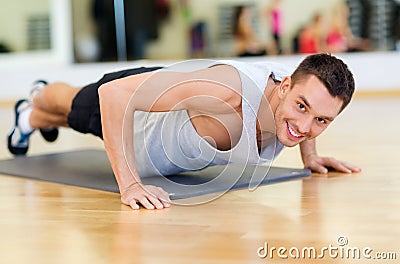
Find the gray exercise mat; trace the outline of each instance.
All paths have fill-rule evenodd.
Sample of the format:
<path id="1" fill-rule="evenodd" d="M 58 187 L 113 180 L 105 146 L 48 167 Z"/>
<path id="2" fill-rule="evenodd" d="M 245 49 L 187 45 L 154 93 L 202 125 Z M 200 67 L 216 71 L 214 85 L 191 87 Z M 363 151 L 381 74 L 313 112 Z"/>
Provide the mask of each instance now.
<path id="1" fill-rule="evenodd" d="M 117 183 L 114 177 L 105 152 L 100 150 L 83 150 L 60 153 L 32 156 L 23 156 L 5 160 L 0 160 L 0 174 L 12 175 L 27 178 L 71 185 L 107 191 L 114 192 L 119 192 Z M 311 174 L 310 170 L 261 166 L 249 165 L 232 164 L 227 166 L 214 166 L 198 171 L 187 172 L 167 177 L 156 176 L 141 179 L 144 184 L 151 184 L 161 187 L 169 193 L 171 199 L 179 199 L 192 197 L 214 193 L 222 193 L 230 189 L 249 188 L 249 182 L 253 183 L 251 187 L 254 187 L 259 184 L 266 184 L 279 182 L 306 177 Z"/>

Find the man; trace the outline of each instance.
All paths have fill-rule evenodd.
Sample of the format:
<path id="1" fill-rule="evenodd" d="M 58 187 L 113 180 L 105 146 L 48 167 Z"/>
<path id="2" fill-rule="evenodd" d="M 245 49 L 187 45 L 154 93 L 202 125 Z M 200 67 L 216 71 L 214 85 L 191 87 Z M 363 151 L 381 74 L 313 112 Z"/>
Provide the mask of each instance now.
<path id="1" fill-rule="evenodd" d="M 104 139 L 105 148 L 120 189 L 122 202 L 137 210 L 140 204 L 148 209 L 160 209 L 171 206 L 168 194 L 159 187 L 142 185 L 140 178 L 158 174 L 167 175 L 184 171 L 201 169 L 208 166 L 235 162 L 256 164 L 272 160 L 285 147 L 293 147 L 299 143 L 304 166 L 320 173 L 327 173 L 329 167 L 348 173 L 361 171 L 357 167 L 334 159 L 317 156 L 315 140 L 350 102 L 354 89 L 354 80 L 351 72 L 341 60 L 327 54 L 317 54 L 306 57 L 291 75 L 282 65 L 264 62 L 260 63 L 196 60 L 164 68 L 140 68 L 107 74 L 99 82 L 77 89 L 63 83 L 48 84 L 38 81 L 31 93 L 31 100 L 19 100 L 15 107 L 16 118 L 15 126 L 8 136 L 9 150 L 15 154 L 25 154 L 28 149 L 29 135 L 38 128 L 46 140 L 53 141 L 57 138 L 57 126 L 70 127 L 83 133 L 91 133 Z"/>

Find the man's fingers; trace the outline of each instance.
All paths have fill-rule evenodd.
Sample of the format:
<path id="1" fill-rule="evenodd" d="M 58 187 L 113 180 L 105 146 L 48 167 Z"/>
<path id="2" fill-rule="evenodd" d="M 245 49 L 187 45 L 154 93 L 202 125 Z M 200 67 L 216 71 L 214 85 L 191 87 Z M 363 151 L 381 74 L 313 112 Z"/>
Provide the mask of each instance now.
<path id="1" fill-rule="evenodd" d="M 155 205 L 157 209 L 161 209 L 166 207 L 170 207 L 170 202 L 169 194 L 162 189 L 162 188 L 157 187 L 152 190 L 152 193 L 149 192 L 149 198 L 153 204 L 154 205 Z"/>
<path id="2" fill-rule="evenodd" d="M 349 163 L 341 161 L 331 158 L 330 158 L 325 161 L 325 165 L 329 166 L 333 168 L 338 171 L 348 173 L 356 172 L 360 172 L 361 170 L 361 169 Z"/>
<path id="3" fill-rule="evenodd" d="M 142 197 L 138 202 L 144 207 L 151 210 L 156 208 L 157 209 L 162 209 L 170 206 L 171 205 L 158 199 L 154 197 L 150 196 L 148 197 Z M 137 210 L 141 207 L 135 201 L 131 201 L 129 205 L 133 209 Z"/>
<path id="4" fill-rule="evenodd" d="M 137 210 L 140 208 L 138 204 L 134 201 L 131 201 L 129 205 L 132 209 Z"/>
<path id="5" fill-rule="evenodd" d="M 346 162 L 345 165 L 345 166 L 353 172 L 361 172 L 361 168 L 358 167 L 352 164 Z"/>
<path id="6" fill-rule="evenodd" d="M 331 167 L 340 172 L 351 173 L 351 170 L 347 168 L 344 164 L 336 160 L 332 160 L 332 158 L 329 163 L 327 165 Z"/>
<path id="7" fill-rule="evenodd" d="M 161 188 L 159 187 L 157 187 L 158 193 L 158 195 L 156 196 L 160 197 L 163 202 L 167 203 L 171 203 L 170 196 L 169 198 L 169 193 L 168 193 Z"/>
<path id="8" fill-rule="evenodd" d="M 327 174 L 328 172 L 328 168 L 331 168 L 339 172 L 347 173 L 360 172 L 362 169 L 358 167 L 346 162 L 337 160 L 335 158 L 329 157 L 319 157 L 316 159 L 310 160 L 305 163 L 305 167 L 310 169 L 314 172 L 320 173 L 323 174 Z"/>
<path id="9" fill-rule="evenodd" d="M 147 198 L 155 208 L 160 209 L 164 208 L 163 204 L 158 198 L 151 195 L 150 194 Z"/>
<path id="10" fill-rule="evenodd" d="M 139 204 L 140 205 L 147 209 L 161 209 L 165 208 L 170 207 L 170 203 L 169 194 L 161 188 L 149 185 L 144 185 L 140 186 L 135 186 L 136 188 L 130 190 L 122 195 L 121 199 L 122 203 L 130 206 L 131 208 L 136 210 L 140 208 Z"/>
<path id="11" fill-rule="evenodd" d="M 328 173 L 328 169 L 323 166 L 319 165 L 318 165 L 316 169 L 317 172 L 321 174 L 326 174 Z"/>
<path id="12" fill-rule="evenodd" d="M 146 186 L 144 191 L 146 192 L 146 193 L 142 199 L 140 201 L 143 206 L 147 209 L 161 209 L 165 208 L 163 200 L 168 201 L 169 199 L 168 194 L 160 188 L 152 186 L 150 188 L 148 185 L 146 189 Z"/>
<path id="13" fill-rule="evenodd" d="M 312 164 L 308 166 L 308 168 L 315 172 L 323 174 L 327 174 L 328 172 L 327 168 L 326 168 L 318 163 L 317 162 L 313 162 Z"/>
<path id="14" fill-rule="evenodd" d="M 143 207 L 144 206 L 147 209 L 151 209 L 149 210 L 155 209 L 154 205 L 149 201 L 147 197 L 143 196 L 139 201 Z"/>
<path id="15" fill-rule="evenodd" d="M 164 208 L 168 208 L 172 205 L 170 203 L 163 201 L 161 201 L 164 207 Z"/>

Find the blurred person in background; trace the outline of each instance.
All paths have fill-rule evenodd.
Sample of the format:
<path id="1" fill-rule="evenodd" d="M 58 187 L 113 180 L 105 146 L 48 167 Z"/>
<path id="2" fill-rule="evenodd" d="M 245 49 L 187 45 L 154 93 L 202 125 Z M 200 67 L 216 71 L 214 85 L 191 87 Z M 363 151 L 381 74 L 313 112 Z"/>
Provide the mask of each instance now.
<path id="1" fill-rule="evenodd" d="M 253 11 L 251 7 L 247 6 L 237 6 L 235 12 L 233 22 L 234 22 L 233 29 L 234 34 L 235 38 L 236 50 L 236 55 L 240 57 L 253 56 L 261 56 L 267 54 L 266 49 L 260 42 L 257 38 L 255 33 L 253 29 L 252 21 L 253 17 Z"/>
<path id="2" fill-rule="evenodd" d="M 360 38 L 354 36 L 352 32 L 348 22 L 349 18 L 349 11 L 348 7 L 344 2 L 340 2 L 332 9 L 331 22 L 328 30 L 328 34 L 326 40 L 328 51 L 333 53 L 340 52 L 363 51 L 367 51 L 372 49 L 372 44 L 369 40 Z"/>
<path id="3" fill-rule="evenodd" d="M 281 35 L 282 33 L 282 7 L 281 7 L 283 0 L 273 0 L 271 4 L 266 7 L 265 11 L 264 11 L 269 23 L 268 23 L 270 30 L 272 36 L 274 41 L 274 47 L 275 53 L 280 54 L 282 53 Z"/>
<path id="4" fill-rule="evenodd" d="M 325 37 L 323 24 L 324 22 L 323 17 L 321 13 L 316 13 L 313 17 L 311 21 L 305 26 L 301 30 L 298 37 L 298 45 L 299 53 L 308 54 L 316 53 L 321 52 L 326 52 L 327 48 L 325 42 L 326 37 Z"/>

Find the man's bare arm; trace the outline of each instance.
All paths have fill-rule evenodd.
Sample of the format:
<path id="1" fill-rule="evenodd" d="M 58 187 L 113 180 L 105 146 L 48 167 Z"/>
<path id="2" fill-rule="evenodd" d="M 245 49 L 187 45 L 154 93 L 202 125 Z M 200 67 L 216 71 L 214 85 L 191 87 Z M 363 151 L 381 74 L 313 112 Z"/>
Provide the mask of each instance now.
<path id="1" fill-rule="evenodd" d="M 190 109 L 213 113 L 221 113 L 230 111 L 241 102 L 240 97 L 234 90 L 223 83 L 225 81 L 229 84 L 232 80 L 239 77 L 228 69 L 218 68 L 220 69 L 207 70 L 191 73 L 158 72 L 154 75 L 151 73 L 131 76 L 108 83 L 100 87 L 99 91 L 104 143 L 111 165 L 116 177 L 121 193 L 121 201 L 135 209 L 139 208 L 139 203 L 148 209 L 159 209 L 169 206 L 168 194 L 163 190 L 154 186 L 142 186 L 135 162 L 135 157 L 133 151 L 133 129 L 124 130 L 124 128 L 132 128 L 134 123 L 134 112 L 138 110 L 162 112 L 167 111 Z M 226 76 L 221 75 L 220 70 L 224 71 Z M 121 133 L 125 133 L 125 143 Z"/>
<path id="2" fill-rule="evenodd" d="M 122 203 L 130 206 L 134 209 L 139 209 L 139 203 L 148 209 L 160 209 L 169 206 L 169 198 L 167 193 L 152 186 L 142 186 L 140 178 L 135 165 L 130 168 L 124 159 L 133 157 L 125 157 L 123 145 L 123 123 L 125 110 L 129 102 L 130 97 L 136 87 L 148 77 L 148 74 L 144 74 L 139 77 L 131 80 L 132 88 L 119 89 L 118 87 L 110 83 L 100 87 L 99 91 L 101 116 L 104 142 L 107 154 L 115 176 L 120 190 Z M 129 155 L 130 152 L 125 153 Z M 135 162 L 133 158 L 133 163 Z"/>

